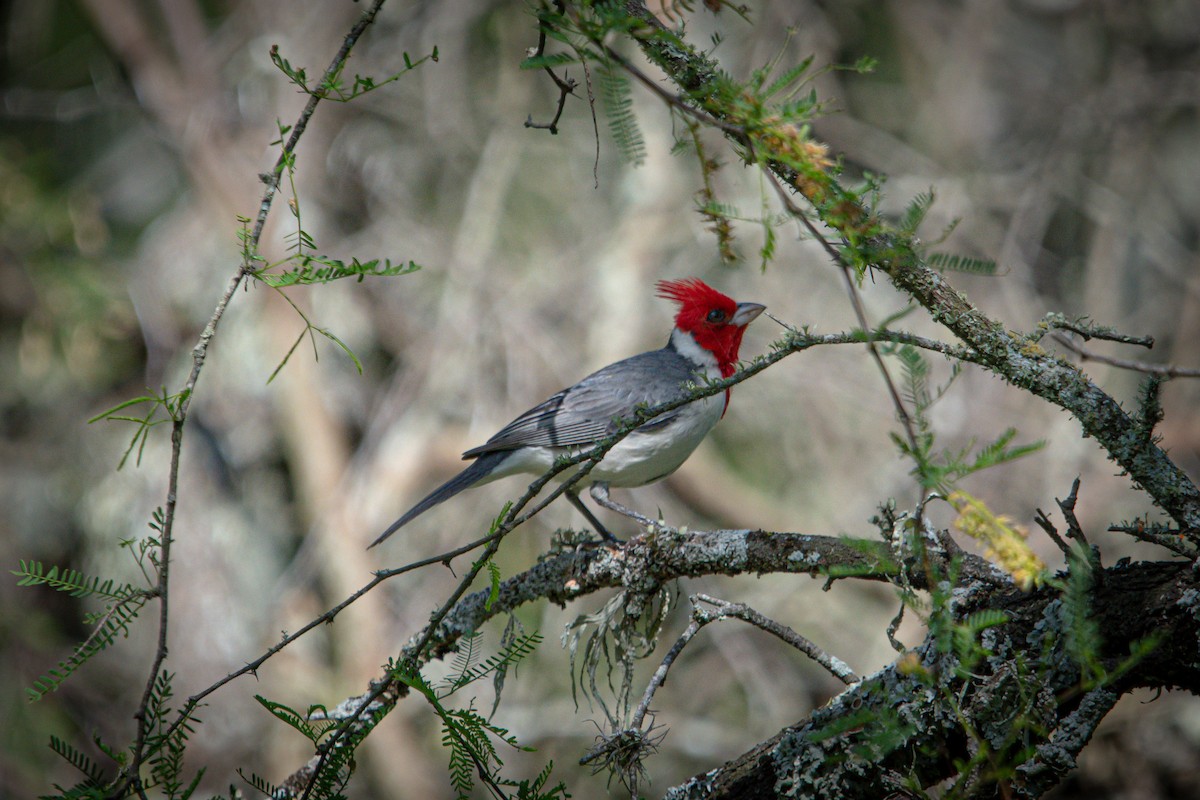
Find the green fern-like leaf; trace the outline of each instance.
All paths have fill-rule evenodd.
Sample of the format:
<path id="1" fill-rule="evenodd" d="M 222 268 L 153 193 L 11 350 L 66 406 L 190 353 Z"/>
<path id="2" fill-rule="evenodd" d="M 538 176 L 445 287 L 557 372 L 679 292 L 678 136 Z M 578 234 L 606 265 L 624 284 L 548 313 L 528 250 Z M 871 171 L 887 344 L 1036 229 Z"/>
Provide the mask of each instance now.
<path id="1" fill-rule="evenodd" d="M 800 86 L 794 86 L 809 68 L 814 60 L 813 56 L 809 56 L 794 66 L 784 71 L 762 91 L 760 96 L 764 99 L 768 99 L 791 88 L 790 94 L 799 90 Z"/>
<path id="2" fill-rule="evenodd" d="M 927 261 L 930 266 L 943 272 L 950 271 L 984 275 L 996 275 L 997 267 L 995 261 L 945 253 L 932 253 L 927 257 Z"/>
<path id="3" fill-rule="evenodd" d="M 995 609 L 987 609 L 970 614 L 963 623 L 965 626 L 974 631 L 979 632 L 989 628 L 1005 624 L 1010 620 L 1009 615 L 1002 611 Z"/>
<path id="4" fill-rule="evenodd" d="M 932 188 L 919 194 L 910 202 L 900 222 L 900 232 L 906 235 L 913 236 L 924 220 L 935 199 L 935 195 Z"/>
<path id="5" fill-rule="evenodd" d="M 630 83 L 628 78 L 612 65 L 605 64 L 597 71 L 599 91 L 603 100 L 611 134 L 623 159 L 634 166 L 641 166 L 645 157 L 645 143 L 633 111 Z"/>
<path id="6" fill-rule="evenodd" d="M 58 591 L 67 593 L 76 598 L 83 598 L 97 596 L 116 601 L 124 601 L 141 591 L 127 583 L 119 587 L 115 587 L 115 581 L 111 579 L 104 580 L 96 576 L 89 576 L 72 569 L 60 569 L 56 566 L 51 566 L 47 571 L 41 562 L 20 560 L 18 569 L 10 571 L 18 577 L 18 586 L 44 585 Z"/>
<path id="7" fill-rule="evenodd" d="M 254 276 L 275 289 L 298 285 L 326 284 L 341 279 L 353 277 L 361 281 L 367 277 L 385 277 L 409 274 L 422 268 L 413 261 L 393 263 L 390 259 L 375 259 L 361 263 L 356 257 L 348 264 L 343 261 L 315 255 L 305 255 L 299 259 L 299 264 L 293 269 L 280 273 L 256 272 Z M 304 245 L 312 248 L 313 244 L 309 239 Z"/>
<path id="8" fill-rule="evenodd" d="M 490 583 L 489 595 L 485 602 L 485 610 L 490 611 L 494 603 L 499 599 L 501 584 L 501 572 L 494 560 L 489 559 L 486 565 L 485 565 L 489 575 Z"/>
<path id="9" fill-rule="evenodd" d="M 578 56 L 571 52 L 558 52 L 558 53 L 529 56 L 521 61 L 519 68 L 523 70 L 530 70 L 546 68 L 554 68 L 579 62 Z"/>
<path id="10" fill-rule="evenodd" d="M 500 646 L 501 652 L 506 652 L 518 638 L 525 635 L 524 629 L 516 615 L 510 614 L 500 639 Z M 508 672 L 509 664 L 505 663 L 497 667 L 493 674 L 493 681 L 494 698 L 490 716 L 494 716 L 499 706 Z"/>
<path id="11" fill-rule="evenodd" d="M 311 713 L 315 710 L 324 710 L 320 707 L 311 707 L 308 714 L 303 714 L 284 704 L 269 700 L 260 695 L 254 695 L 255 699 L 272 715 L 303 735 L 316 745 L 329 731 L 335 723 L 324 720 L 310 720 Z"/>
<path id="12" fill-rule="evenodd" d="M 980 450 L 970 468 L 971 473 L 977 471 L 1008 462 L 1040 450 L 1045 446 L 1046 442 L 1041 440 L 1011 448 L 1007 446 L 1017 434 L 1017 429 L 1009 428 L 994 441 Z"/>
<path id="13" fill-rule="evenodd" d="M 957 670 L 961 676 L 966 677 L 980 660 L 988 655 L 988 651 L 980 644 L 979 637 L 982 631 L 1006 623 L 1009 619 L 1007 615 L 997 610 L 984 610 L 973 614 L 961 622 L 953 626 L 953 641 L 955 653 L 959 662 Z"/>
<path id="14" fill-rule="evenodd" d="M 55 690 L 72 674 L 96 654 L 107 647 L 121 634 L 127 635 L 129 627 L 147 601 L 148 595 L 140 594 L 112 605 L 102 614 L 98 615 L 100 622 L 89 637 L 77 647 L 70 657 L 59 662 L 56 669 L 51 669 L 39 677 L 26 691 L 30 701 L 36 701 Z"/>
<path id="15" fill-rule="evenodd" d="M 762 211 L 763 244 L 759 251 L 761 260 L 760 267 L 761 271 L 765 273 L 775 254 L 777 239 L 774 226 L 772 222 L 767 201 L 767 193 L 761 191 L 763 204 Z"/>
<path id="16" fill-rule="evenodd" d="M 466 677 L 468 671 L 477 664 L 480 656 L 480 646 L 482 642 L 482 633 L 477 631 L 461 637 L 458 643 L 457 648 L 451 667 L 452 674 L 439 685 L 439 690 L 456 689 L 469 683 L 470 679 Z"/>
<path id="17" fill-rule="evenodd" d="M 972 459 L 970 454 L 971 446 L 957 453 L 947 452 L 943 454 L 934 483 L 927 484 L 932 488 L 937 488 L 947 493 L 963 478 L 985 469 L 1007 463 L 1040 450 L 1045 446 L 1045 441 L 1041 440 L 1009 448 L 1009 444 L 1017 434 L 1016 428 L 1008 428 L 994 441 L 980 449 Z"/>
<path id="18" fill-rule="evenodd" d="M 453 675 L 436 686 L 439 700 L 445 698 L 467 685 L 519 662 L 533 652 L 543 639 L 539 633 L 535 632 L 515 637 L 504 645 L 501 652 L 478 663 L 478 651 L 477 646 L 481 641 L 481 634 L 477 633 L 465 637 L 455 658 L 453 666 Z"/>
<path id="19" fill-rule="evenodd" d="M 84 786 L 103 786 L 105 777 L 99 767 L 87 756 L 68 743 L 52 735 L 50 739 L 50 749 L 63 758 L 85 776 Z"/>
<path id="20" fill-rule="evenodd" d="M 932 402 L 928 383 L 929 367 L 927 361 L 916 348 L 906 344 L 901 346 L 896 352 L 902 367 L 905 393 L 905 397 L 914 407 L 918 416 L 922 415 Z"/>
<path id="21" fill-rule="evenodd" d="M 277 795 L 278 787 L 255 773 L 251 772 L 247 775 L 240 767 L 236 773 L 256 791 L 268 797 L 273 797 Z"/>
<path id="22" fill-rule="evenodd" d="M 533 652 L 543 639 L 539 633 L 535 632 L 523 636 L 519 636 L 506 646 L 502 652 L 486 659 L 480 664 L 470 667 L 463 671 L 455 688 L 459 688 L 521 661 Z"/>

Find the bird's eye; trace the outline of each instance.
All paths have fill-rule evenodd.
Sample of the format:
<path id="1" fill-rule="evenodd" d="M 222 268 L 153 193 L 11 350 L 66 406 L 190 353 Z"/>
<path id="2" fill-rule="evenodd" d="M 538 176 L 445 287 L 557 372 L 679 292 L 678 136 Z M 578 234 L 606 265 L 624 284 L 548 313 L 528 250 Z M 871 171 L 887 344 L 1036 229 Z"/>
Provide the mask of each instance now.
<path id="1" fill-rule="evenodd" d="M 706 318 L 707 322 L 715 324 L 725 322 L 727 319 L 727 314 L 723 311 L 719 309 L 713 309 L 708 314 Z"/>

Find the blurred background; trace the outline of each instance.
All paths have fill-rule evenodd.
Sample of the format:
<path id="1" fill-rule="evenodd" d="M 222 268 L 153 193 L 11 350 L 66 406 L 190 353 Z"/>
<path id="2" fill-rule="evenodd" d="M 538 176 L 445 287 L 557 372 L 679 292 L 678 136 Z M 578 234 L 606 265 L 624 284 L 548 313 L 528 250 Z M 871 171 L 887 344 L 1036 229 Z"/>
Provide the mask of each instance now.
<path id="1" fill-rule="evenodd" d="M 187 431 L 174 559 L 170 656 L 180 698 L 207 686 L 364 584 L 372 571 L 436 553 L 475 537 L 524 484 L 516 478 L 460 496 L 369 553 L 362 549 L 398 514 L 459 468 L 458 456 L 529 406 L 601 365 L 666 342 L 672 309 L 652 295 L 655 280 L 695 275 L 794 324 L 832 332 L 855 325 L 840 277 L 815 244 L 780 226 L 777 260 L 760 271 L 761 218 L 777 208 L 766 186 L 712 135 L 704 143 L 724 163 L 714 188 L 749 220 L 735 228 L 741 261 L 725 265 L 695 206 L 701 179 L 693 156 L 669 154 L 680 127 L 641 86 L 633 92 L 648 151 L 640 168 L 621 162 L 600 112 L 599 162 L 587 102 L 570 101 L 556 137 L 522 124 L 550 118 L 558 93 L 544 74 L 517 69 L 536 37 L 535 21 L 520 3 L 391 1 L 356 49 L 347 72 L 383 77 L 438 46 L 440 60 L 348 105 L 322 104 L 299 148 L 296 183 L 305 228 L 332 258 L 416 260 L 419 273 L 289 293 L 314 322 L 335 332 L 363 361 L 364 375 L 327 340 L 300 347 L 275 382 L 266 382 L 304 325 L 275 293 L 254 286 L 234 296 L 200 381 Z M 318 76 L 363 6 L 346 0 L 9 0 L 0 16 L 0 562 L 33 559 L 136 582 L 140 573 L 119 540 L 140 536 L 165 495 L 168 429 L 156 428 L 137 464 L 116 468 L 133 428 L 85 420 L 127 398 L 183 383 L 191 349 L 239 260 L 237 215 L 255 216 L 281 123 L 292 124 L 305 99 L 269 62 L 270 47 Z M 950 278 L 1006 327 L 1029 331 L 1048 310 L 1081 315 L 1157 341 L 1149 353 L 1096 342 L 1099 353 L 1200 367 L 1200 6 L 1189 0 L 1022 0 L 961 2 L 750 2 L 750 25 L 730 13 L 687 15 L 690 40 L 712 51 L 736 78 L 769 62 L 831 64 L 878 58 L 874 73 L 825 72 L 814 83 L 830 112 L 813 126 L 854 172 L 886 175 L 884 208 L 897 212 L 931 186 L 939 198 L 922 233 L 930 239 L 961 217 L 946 249 L 999 262 L 1000 275 Z M 737 389 L 725 421 L 676 476 L 616 498 L 687 527 L 730 526 L 870 537 L 876 505 L 892 496 L 908 508 L 917 493 L 887 434 L 898 428 L 880 378 L 864 350 L 847 347 L 793 356 Z M 307 759 L 306 742 L 252 703 L 255 692 L 300 708 L 360 693 L 457 581 L 446 568 L 399 577 L 211 700 L 189 751 L 189 768 L 208 767 L 205 787 L 223 791 L 239 767 L 278 782 Z M 40 704 L 27 704 L 23 688 L 70 653 L 90 606 L 44 589 L 21 589 L 0 580 L 0 796 L 27 797 L 78 779 L 45 745 L 53 733 L 86 749 L 94 733 L 117 745 L 128 742 L 156 631 L 149 618 Z M 728 623 L 709 627 L 686 651 L 654 704 L 669 733 L 650 768 L 651 796 L 752 746 L 826 701 L 839 685 L 764 633 Z M 1068 416 L 970 368 L 931 412 L 940 442 L 950 449 L 992 440 L 1011 424 L 1046 448 L 1019 463 L 970 478 L 963 487 L 1027 526 L 1080 476 L 1079 517 L 1106 559 L 1168 556 L 1104 529 L 1150 509 Z M 1200 702 L 1188 696 L 1127 696 L 1106 722 L 1059 796 L 1186 797 L 1200 779 Z M 497 719 L 539 753 L 510 755 L 513 775 L 528 776 L 550 757 L 576 798 L 607 797 L 611 787 L 575 763 L 592 742 L 601 710 L 573 706 L 559 634 L 567 622 L 604 604 L 600 595 L 561 609 L 538 604 L 518 616 L 547 641 L 508 683 Z M 890 588 L 767 576 L 687 581 L 681 588 L 744 602 L 793 627 L 866 675 L 896 658 L 883 633 L 899 604 Z M 410 699 L 387 719 L 362 751 L 352 797 L 452 797 L 434 715 Z M 1184 469 L 1200 477 L 1200 383 L 1177 380 L 1163 387 L 1163 442 Z M 506 539 L 499 563 L 507 576 L 531 565 L 557 527 L 582 523 L 562 502 Z M 282 197 L 272 214 L 261 251 L 277 260 L 294 225 Z M 1128 405 L 1139 376 L 1089 362 L 1087 372 Z M 863 294 L 876 322 L 905 304 L 887 285 L 867 283 Z M 781 330 L 764 317 L 746 334 L 743 355 L 762 353 Z M 900 324 L 942 336 L 917 313 Z M 684 607 L 667 624 L 671 641 L 687 622 Z M 1035 531 L 1033 543 L 1055 565 L 1057 552 Z M 907 624 L 900 637 L 919 643 L 920 626 Z"/>

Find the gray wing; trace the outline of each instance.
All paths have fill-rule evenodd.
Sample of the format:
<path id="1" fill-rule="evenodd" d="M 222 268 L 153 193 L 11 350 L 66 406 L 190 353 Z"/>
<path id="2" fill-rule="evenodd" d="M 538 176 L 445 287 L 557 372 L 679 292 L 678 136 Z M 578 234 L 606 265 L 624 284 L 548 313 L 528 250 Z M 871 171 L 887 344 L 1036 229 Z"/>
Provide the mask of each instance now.
<path id="1" fill-rule="evenodd" d="M 631 417 L 638 405 L 652 406 L 675 399 L 684 394 L 684 384 L 696 380 L 695 366 L 673 350 L 666 348 L 635 356 L 605 367 L 519 416 L 482 445 L 465 452 L 463 458 L 472 458 L 485 453 L 527 446 L 587 446 L 610 435 L 616 430 L 614 419 Z M 679 413 L 672 410 L 657 417 L 642 429 L 666 427 Z"/>

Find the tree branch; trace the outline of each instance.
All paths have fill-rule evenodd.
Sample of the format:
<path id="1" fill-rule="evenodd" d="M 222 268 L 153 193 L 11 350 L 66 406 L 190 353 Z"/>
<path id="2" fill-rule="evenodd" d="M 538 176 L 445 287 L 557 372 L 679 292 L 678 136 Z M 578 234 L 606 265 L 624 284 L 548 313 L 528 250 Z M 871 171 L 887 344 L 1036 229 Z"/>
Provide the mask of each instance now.
<path id="1" fill-rule="evenodd" d="M 668 800 L 750 800 L 785 797 L 879 798 L 895 794 L 899 774 L 927 788 L 955 775 L 983 749 L 997 754 L 1032 752 L 1014 776 L 988 774 L 986 759 L 978 764 L 983 787 L 1006 783 L 1009 796 L 1035 797 L 1057 783 L 1119 695 L 1137 686 L 1178 686 L 1193 692 L 1200 690 L 1200 666 L 1194 658 L 1200 629 L 1200 596 L 1196 576 L 1186 563 L 1142 563 L 1106 571 L 1088 598 L 1103 636 L 1104 661 L 1116 674 L 1121 663 L 1130 663 L 1130 650 L 1151 635 L 1161 644 L 1110 683 L 1081 692 L 1080 666 L 1061 650 L 1067 627 L 1057 592 L 1045 589 L 1029 595 L 1011 591 L 985 598 L 1009 614 L 1009 622 L 988 630 L 987 643 L 993 654 L 963 677 L 963 665 L 931 636 L 909 656 L 854 685 L 811 716 L 716 769 L 697 776 L 665 793 Z M 1007 654 L 1027 652 L 1035 660 L 1022 671 L 1007 661 Z M 1057 642 L 1045 652 L 1032 654 L 1027 643 L 1032 640 Z M 975 609 L 974 601 L 963 604 L 964 615 Z M 1023 731 L 1010 723 L 1024 719 Z"/>
<path id="2" fill-rule="evenodd" d="M 590 548 L 557 554 L 502 582 L 498 595 L 492 598 L 490 588 L 468 595 L 456 603 L 435 626 L 411 639 L 398 658 L 418 666 L 453 652 L 460 638 L 479 629 L 489 620 L 506 614 L 527 603 L 544 599 L 559 605 L 606 588 L 657 586 L 682 577 L 774 573 L 778 572 L 822 576 L 837 574 L 873 580 L 888 580 L 900 571 L 883 542 L 788 533 L 753 531 L 684 532 L 663 529 L 631 540 L 622 549 Z M 390 710 L 409 690 L 385 675 L 367 693 L 345 700 L 325 717 L 350 722 L 344 735 L 352 738 L 365 713 L 375 717 Z M 981 587 L 1007 583 L 1007 578 L 977 556 L 968 556 L 962 567 L 964 583 Z M 299 798 L 310 784 L 322 760 L 316 756 L 280 784 L 281 798 Z M 914 583 L 922 586 L 923 577 L 914 576 Z"/>

